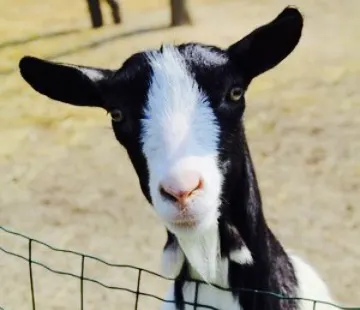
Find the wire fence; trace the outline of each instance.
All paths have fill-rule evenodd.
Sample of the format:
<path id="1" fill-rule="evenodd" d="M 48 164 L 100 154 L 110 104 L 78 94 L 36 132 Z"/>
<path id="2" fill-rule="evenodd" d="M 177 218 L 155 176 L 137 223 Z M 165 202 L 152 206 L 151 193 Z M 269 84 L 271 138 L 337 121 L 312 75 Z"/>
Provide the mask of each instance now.
<path id="1" fill-rule="evenodd" d="M 84 310 L 84 282 L 91 282 L 95 284 L 111 290 L 117 290 L 127 292 L 135 295 L 134 309 L 139 310 L 139 297 L 144 296 L 152 298 L 164 303 L 175 303 L 175 300 L 166 300 L 153 294 L 146 293 L 140 290 L 140 285 L 144 274 L 151 275 L 169 281 L 173 281 L 173 279 L 168 278 L 146 269 L 140 268 L 130 265 L 110 263 L 100 258 L 75 251 L 60 249 L 47 244 L 43 242 L 29 237 L 0 225 L 0 232 L 25 240 L 27 243 L 27 257 L 23 255 L 13 252 L 7 249 L 0 243 L 0 251 L 6 254 L 20 259 L 27 262 L 30 282 L 31 310 L 36 310 L 36 285 L 33 272 L 33 265 L 39 266 L 52 273 L 75 278 L 79 280 L 79 309 Z M 108 285 L 100 281 L 86 276 L 84 272 L 86 261 L 92 260 L 111 267 L 133 270 L 137 272 L 137 281 L 136 290 L 131 289 L 124 287 Z M 80 258 L 79 274 L 63 271 L 52 268 L 41 262 L 33 259 L 33 244 L 39 244 L 55 252 L 59 252 L 71 254 Z M 277 298 L 290 301 L 299 300 L 310 302 L 313 304 L 313 309 L 316 310 L 316 306 L 320 304 L 327 305 L 344 310 L 360 310 L 360 307 L 345 307 L 323 301 L 301 298 L 287 297 L 277 293 L 258 290 L 253 290 L 244 288 L 240 288 L 235 290 L 231 288 L 231 292 L 240 292 L 252 294 L 263 294 L 273 298 Z M 193 306 L 193 309 L 205 309 L 220 310 L 210 305 L 198 303 L 198 293 L 200 285 L 209 285 L 200 281 L 190 280 L 196 284 L 194 302 L 183 301 L 183 305 Z M 228 289 L 217 286 L 213 286 L 220 290 L 229 291 Z M 6 310 L 3 305 L 0 304 L 0 310 Z"/>

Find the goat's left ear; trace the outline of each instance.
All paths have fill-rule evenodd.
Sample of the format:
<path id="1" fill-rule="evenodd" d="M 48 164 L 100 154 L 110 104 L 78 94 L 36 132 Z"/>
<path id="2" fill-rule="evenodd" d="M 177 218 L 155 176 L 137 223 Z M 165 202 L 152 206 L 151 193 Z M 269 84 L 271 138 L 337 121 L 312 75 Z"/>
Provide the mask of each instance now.
<path id="1" fill-rule="evenodd" d="M 249 82 L 258 75 L 272 68 L 278 64 L 291 53 L 298 43 L 301 36 L 303 25 L 303 18 L 300 12 L 295 8 L 287 7 L 272 21 L 256 29 L 241 40 L 232 45 L 228 49 L 229 57 L 242 71 Z"/>
<path id="2" fill-rule="evenodd" d="M 53 62 L 32 57 L 28 56 L 22 58 L 19 64 L 20 72 L 25 81 L 36 91 L 54 100 L 80 106 L 104 107 L 104 100 L 102 96 L 102 88 L 113 74 L 111 70 L 80 66 Z"/>

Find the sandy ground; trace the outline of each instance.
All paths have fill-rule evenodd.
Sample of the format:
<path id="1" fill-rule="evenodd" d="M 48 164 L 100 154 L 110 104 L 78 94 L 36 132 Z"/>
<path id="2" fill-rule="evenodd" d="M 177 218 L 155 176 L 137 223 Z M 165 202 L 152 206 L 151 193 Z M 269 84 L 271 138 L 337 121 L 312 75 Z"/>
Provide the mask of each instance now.
<path id="1" fill-rule="evenodd" d="M 159 272 L 160 253 L 165 237 L 163 228 L 141 195 L 136 177 L 124 152 L 115 141 L 105 113 L 91 109 L 80 109 L 58 104 L 38 95 L 25 85 L 15 70 L 21 55 L 30 54 L 71 62 L 115 68 L 132 53 L 139 50 L 158 46 L 163 42 L 199 41 L 224 47 L 239 39 L 256 26 L 273 18 L 288 4 L 297 4 L 306 17 L 303 39 L 297 49 L 282 65 L 255 81 L 247 96 L 246 128 L 262 191 L 265 212 L 271 226 L 286 247 L 293 249 L 312 263 L 321 273 L 339 302 L 349 305 L 360 305 L 360 237 L 360 192 L 360 39 L 360 0 L 322 0 L 192 1 L 195 26 L 166 29 L 169 18 L 163 1 L 124 1 L 125 25 L 109 27 L 96 31 L 89 30 L 84 3 L 67 0 L 54 0 L 50 2 L 19 0 L 19 6 L 1 0 L 0 39 L 0 224 L 44 241 L 58 247 L 86 252 L 114 263 L 129 263 Z M 40 268 L 34 268 L 37 309 L 79 309 L 79 281 L 69 277 L 55 275 Z M 7 310 L 30 309 L 28 267 L 26 263 L 0 252 L 0 306 Z M 131 294 L 103 289 L 93 284 L 84 284 L 85 309 L 133 309 L 134 298 Z M 136 274 L 86 260 L 84 274 L 110 285 L 136 288 Z M 80 259 L 69 254 L 54 253 L 39 246 L 34 246 L 34 258 L 54 268 L 80 274 Z M 27 256 L 27 243 L 0 231 L 0 246 Z M 146 276 L 141 290 L 162 295 L 168 283 Z M 155 309 L 160 305 L 141 298 L 139 309 Z"/>

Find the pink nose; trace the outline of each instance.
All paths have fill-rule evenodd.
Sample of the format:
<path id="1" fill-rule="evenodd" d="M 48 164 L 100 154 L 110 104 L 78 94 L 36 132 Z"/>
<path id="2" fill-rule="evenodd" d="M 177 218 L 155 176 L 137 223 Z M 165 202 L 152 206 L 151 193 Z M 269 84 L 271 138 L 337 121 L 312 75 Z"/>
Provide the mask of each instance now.
<path id="1" fill-rule="evenodd" d="M 196 191 L 201 189 L 203 186 L 203 181 L 198 172 L 194 171 L 182 171 L 179 173 L 175 173 L 170 175 L 161 182 L 160 189 L 160 193 L 164 196 L 174 201 L 178 202 L 178 206 L 182 209 L 184 209 L 186 200 L 188 198 Z"/>

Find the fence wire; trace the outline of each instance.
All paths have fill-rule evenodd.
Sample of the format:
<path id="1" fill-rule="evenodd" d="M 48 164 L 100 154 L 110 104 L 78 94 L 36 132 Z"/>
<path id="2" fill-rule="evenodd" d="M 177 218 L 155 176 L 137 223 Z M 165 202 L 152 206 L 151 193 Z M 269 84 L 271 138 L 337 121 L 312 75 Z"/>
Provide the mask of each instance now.
<path id="1" fill-rule="evenodd" d="M 138 310 L 139 298 L 141 296 L 149 297 L 165 303 L 175 303 L 175 300 L 166 300 L 155 295 L 143 292 L 140 289 L 141 280 L 143 274 L 148 274 L 166 280 L 173 281 L 174 279 L 168 278 L 149 270 L 125 264 L 116 264 L 110 263 L 100 258 L 71 250 L 60 249 L 7 228 L 0 226 L 0 230 L 4 233 L 15 236 L 27 241 L 28 251 L 28 257 L 18 254 L 6 249 L 0 244 L 0 251 L 11 256 L 24 260 L 28 263 L 30 285 L 31 303 L 31 309 L 36 310 L 36 297 L 33 270 L 33 265 L 39 266 L 55 274 L 72 277 L 79 280 L 79 304 L 80 310 L 84 310 L 84 281 L 91 282 L 108 289 L 123 291 L 135 294 L 135 300 L 134 309 Z M 85 276 L 84 273 L 86 260 L 93 260 L 108 266 L 125 269 L 131 269 L 137 271 L 137 288 L 134 290 L 124 287 L 108 285 L 100 281 Z M 74 273 L 57 270 L 33 259 L 33 244 L 39 244 L 53 251 L 72 254 L 80 258 L 80 276 Z M 301 300 L 313 303 L 313 309 L 316 310 L 316 304 L 323 304 L 344 310 L 360 310 L 360 307 L 345 307 L 331 303 L 312 299 L 293 297 L 288 297 L 277 293 L 243 288 L 233 289 L 228 289 L 213 285 L 215 287 L 220 290 L 232 292 L 241 292 L 257 294 L 264 294 L 268 296 L 278 298 L 284 300 Z M 200 308 L 204 309 L 221 310 L 209 305 L 201 304 L 197 302 L 198 297 L 199 285 L 209 285 L 201 281 L 189 280 L 196 284 L 195 294 L 193 302 L 183 301 L 183 305 L 189 305 L 194 307 L 194 309 Z M 0 304 L 0 310 L 6 310 L 1 304 Z"/>

